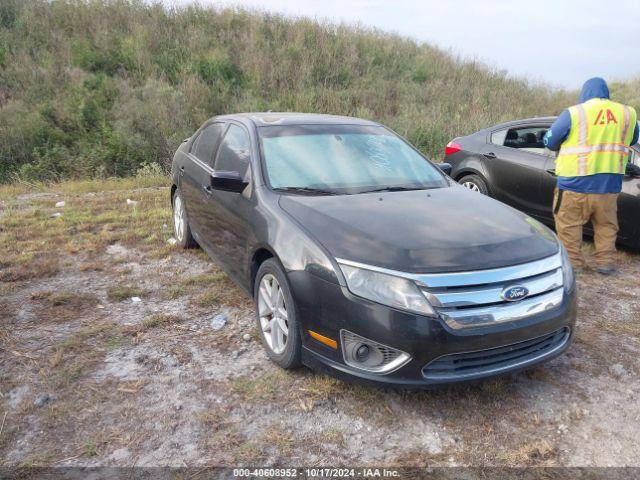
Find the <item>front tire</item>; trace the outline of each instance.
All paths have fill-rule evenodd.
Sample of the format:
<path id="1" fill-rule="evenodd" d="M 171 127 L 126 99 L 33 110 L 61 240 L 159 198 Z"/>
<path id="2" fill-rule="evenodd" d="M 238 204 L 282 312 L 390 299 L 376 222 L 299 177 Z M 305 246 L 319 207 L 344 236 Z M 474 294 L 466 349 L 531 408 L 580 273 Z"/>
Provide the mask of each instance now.
<path id="1" fill-rule="evenodd" d="M 486 180 L 478 175 L 471 174 L 473 175 L 467 175 L 459 179 L 458 183 L 467 188 L 473 191 L 476 191 L 485 195 L 490 196 L 488 186 Z"/>
<path id="2" fill-rule="evenodd" d="M 194 248 L 198 245 L 193 237 L 190 229 L 184 205 L 184 201 L 180 192 L 178 189 L 174 192 L 172 205 L 173 209 L 173 227 L 177 245 L 184 249 Z"/>
<path id="3" fill-rule="evenodd" d="M 260 332 L 263 345 L 270 359 L 284 369 L 292 369 L 301 366 L 301 336 L 294 301 L 288 281 L 281 266 L 277 260 L 270 258 L 263 262 L 257 272 L 254 290 L 254 299 L 256 306 L 257 324 Z"/>

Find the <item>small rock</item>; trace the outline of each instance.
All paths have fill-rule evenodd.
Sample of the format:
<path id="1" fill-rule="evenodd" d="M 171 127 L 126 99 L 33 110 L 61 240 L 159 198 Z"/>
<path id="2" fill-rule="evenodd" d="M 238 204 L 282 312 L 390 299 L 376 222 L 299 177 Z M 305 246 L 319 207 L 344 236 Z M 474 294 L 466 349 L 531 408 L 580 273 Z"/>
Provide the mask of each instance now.
<path id="1" fill-rule="evenodd" d="M 168 225 L 167 224 L 163 224 L 162 227 L 163 231 L 164 230 L 168 229 Z"/>
<path id="2" fill-rule="evenodd" d="M 566 425 L 562 424 L 561 423 L 558 427 L 558 433 L 562 434 L 566 434 L 568 432 L 568 428 Z"/>
<path id="3" fill-rule="evenodd" d="M 99 304 L 95 306 L 97 307 L 95 308 L 99 309 L 103 309 L 106 307 L 100 304 Z"/>
<path id="4" fill-rule="evenodd" d="M 177 242 L 178 241 L 174 238 L 172 237 L 168 239 L 167 242 L 168 243 L 171 245 L 175 245 Z"/>
<path id="5" fill-rule="evenodd" d="M 134 296 L 135 297 L 131 297 L 131 301 L 134 303 L 138 303 L 142 301 L 140 297 Z"/>
<path id="6" fill-rule="evenodd" d="M 617 378 L 625 376 L 627 372 L 623 365 L 619 364 L 613 364 L 609 369 L 610 373 Z"/>
<path id="7" fill-rule="evenodd" d="M 137 201 L 132 200 L 128 198 L 127 198 L 126 201 L 127 205 L 135 205 L 139 202 Z"/>
<path id="8" fill-rule="evenodd" d="M 38 407 L 42 407 L 47 404 L 53 401 L 54 399 L 51 395 L 47 394 L 40 394 L 36 399 L 34 403 L 34 405 Z"/>
<path id="9" fill-rule="evenodd" d="M 63 201 L 60 201 L 55 204 L 55 207 L 58 208 L 63 207 L 67 204 L 66 203 L 63 199 Z"/>
<path id="10" fill-rule="evenodd" d="M 62 216 L 62 213 L 58 212 L 54 213 L 49 217 L 52 218 L 57 218 Z"/>
<path id="11" fill-rule="evenodd" d="M 223 313 L 224 314 L 218 314 L 214 316 L 211 322 L 211 328 L 214 330 L 218 330 L 224 327 L 228 319 L 227 315 Z"/>
<path id="12" fill-rule="evenodd" d="M 231 353 L 231 357 L 234 359 L 238 358 L 239 354 L 240 353 L 236 350 Z"/>
<path id="13" fill-rule="evenodd" d="M 247 333 L 245 334 L 244 334 L 242 338 L 243 338 L 244 341 L 250 341 L 252 337 L 251 336 L 251 335 Z"/>

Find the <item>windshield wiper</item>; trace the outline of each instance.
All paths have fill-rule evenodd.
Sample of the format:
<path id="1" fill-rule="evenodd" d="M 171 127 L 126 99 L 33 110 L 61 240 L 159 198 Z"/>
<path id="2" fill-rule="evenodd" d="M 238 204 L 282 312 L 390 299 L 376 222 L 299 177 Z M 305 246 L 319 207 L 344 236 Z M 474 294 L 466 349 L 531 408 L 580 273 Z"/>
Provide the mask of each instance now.
<path id="1" fill-rule="evenodd" d="M 334 191 L 319 188 L 307 187 L 282 187 L 273 189 L 278 192 L 299 193 L 306 194 L 327 195 L 338 195 L 338 193 Z"/>
<path id="2" fill-rule="evenodd" d="M 396 186 L 390 186 L 386 187 L 382 187 L 368 190 L 364 190 L 357 193 L 363 193 L 384 192 L 408 191 L 417 190 L 422 190 L 427 189 L 427 187 L 419 186 L 410 187 Z"/>

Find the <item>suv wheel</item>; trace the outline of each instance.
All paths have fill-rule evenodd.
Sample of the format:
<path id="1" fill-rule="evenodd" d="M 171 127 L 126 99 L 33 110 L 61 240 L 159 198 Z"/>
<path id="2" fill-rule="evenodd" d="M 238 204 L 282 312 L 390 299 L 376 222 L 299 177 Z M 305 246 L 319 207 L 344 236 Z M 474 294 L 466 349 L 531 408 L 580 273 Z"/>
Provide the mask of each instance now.
<path id="1" fill-rule="evenodd" d="M 283 368 L 288 369 L 300 366 L 301 348 L 301 343 L 299 327 L 296 317 L 296 310 L 295 305 L 288 282 L 282 268 L 277 260 L 271 258 L 262 263 L 257 273 L 254 291 L 258 327 L 260 331 L 263 344 L 270 359 Z"/>
<path id="2" fill-rule="evenodd" d="M 184 249 L 197 247 L 197 243 L 193 237 L 190 229 L 182 197 L 180 192 L 177 188 L 173 197 L 173 224 L 174 234 L 177 241 L 177 245 Z"/>
<path id="3" fill-rule="evenodd" d="M 477 175 L 467 175 L 458 180 L 458 183 L 465 187 L 469 189 L 483 194 L 489 196 L 489 190 L 486 181 L 481 177 Z"/>

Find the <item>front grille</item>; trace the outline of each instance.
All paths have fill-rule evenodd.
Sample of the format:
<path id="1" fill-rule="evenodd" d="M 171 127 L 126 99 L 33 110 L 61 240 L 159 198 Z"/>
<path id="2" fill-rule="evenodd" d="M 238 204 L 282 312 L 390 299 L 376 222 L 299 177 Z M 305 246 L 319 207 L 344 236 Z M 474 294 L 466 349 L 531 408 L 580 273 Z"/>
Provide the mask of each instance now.
<path id="1" fill-rule="evenodd" d="M 569 328 L 563 328 L 551 334 L 515 344 L 479 351 L 452 354 L 440 357 L 426 365 L 423 369 L 423 376 L 428 379 L 437 380 L 461 379 L 484 374 L 494 374 L 511 368 L 525 366 L 551 355 L 564 347 L 569 339 Z"/>
<path id="2" fill-rule="evenodd" d="M 449 327 L 455 330 L 470 329 L 506 322 L 512 322 L 543 313 L 560 306 L 563 300 L 563 274 L 560 254 L 543 260 L 522 265 L 491 270 L 458 273 L 421 275 L 417 279 L 423 293 Z M 525 297 L 516 301 L 508 301 L 503 293 L 511 288 L 520 288 L 526 291 Z"/>

